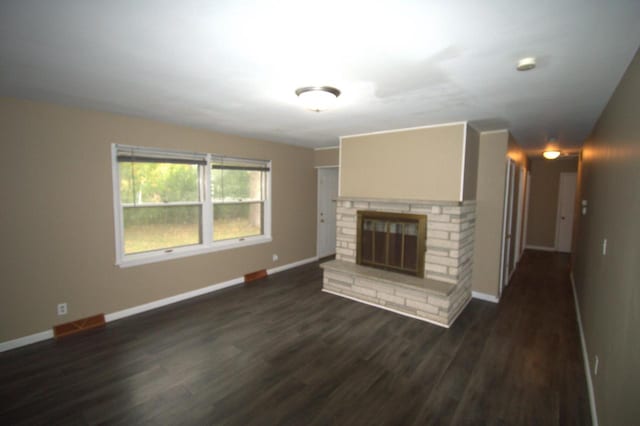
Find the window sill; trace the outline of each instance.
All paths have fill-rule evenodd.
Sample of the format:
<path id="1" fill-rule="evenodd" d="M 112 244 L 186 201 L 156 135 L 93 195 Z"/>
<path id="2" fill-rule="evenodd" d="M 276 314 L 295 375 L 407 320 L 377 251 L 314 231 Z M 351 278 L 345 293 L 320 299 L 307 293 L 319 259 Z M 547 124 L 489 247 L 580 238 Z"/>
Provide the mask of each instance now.
<path id="1" fill-rule="evenodd" d="M 272 236 L 258 236 L 256 237 L 249 237 L 242 239 L 237 239 L 217 242 L 207 246 L 202 245 L 176 248 L 169 252 L 162 251 L 130 255 L 117 260 L 115 265 L 121 268 L 124 268 L 146 264 L 160 262 L 187 257 L 208 253 L 227 250 L 271 242 Z"/>

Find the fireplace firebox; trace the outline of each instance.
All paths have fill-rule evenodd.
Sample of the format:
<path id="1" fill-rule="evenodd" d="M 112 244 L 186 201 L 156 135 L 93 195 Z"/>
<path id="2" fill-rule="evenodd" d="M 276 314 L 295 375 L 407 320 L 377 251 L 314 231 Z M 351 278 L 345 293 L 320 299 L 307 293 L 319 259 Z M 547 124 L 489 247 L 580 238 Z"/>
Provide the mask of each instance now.
<path id="1" fill-rule="evenodd" d="M 356 263 L 363 265 L 403 273 L 424 278 L 424 261 L 426 245 L 426 223 L 427 217 L 423 215 L 370 211 L 357 211 L 357 252 Z"/>

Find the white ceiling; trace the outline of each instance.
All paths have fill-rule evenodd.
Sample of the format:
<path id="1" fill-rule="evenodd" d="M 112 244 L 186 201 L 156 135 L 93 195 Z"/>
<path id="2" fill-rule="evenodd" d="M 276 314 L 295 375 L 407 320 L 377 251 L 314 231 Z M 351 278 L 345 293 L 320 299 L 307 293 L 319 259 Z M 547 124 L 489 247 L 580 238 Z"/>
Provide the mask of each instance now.
<path id="1" fill-rule="evenodd" d="M 311 147 L 336 146 L 341 135 L 468 120 L 482 131 L 508 127 L 521 145 L 530 150 L 543 148 L 546 137 L 557 137 L 564 148 L 576 148 L 586 138 L 640 44 L 640 0 L 531 0 L 337 1 L 275 0 L 271 1 L 175 0 L 3 0 L 0 6 L 0 95 L 49 101 L 147 117 L 263 139 Z M 343 91 L 334 110 L 319 113 L 304 111 L 300 106 L 293 90 L 307 85 L 332 85 Z M 538 68 L 528 72 L 515 72 L 516 61 L 525 55 L 538 57 Z"/>

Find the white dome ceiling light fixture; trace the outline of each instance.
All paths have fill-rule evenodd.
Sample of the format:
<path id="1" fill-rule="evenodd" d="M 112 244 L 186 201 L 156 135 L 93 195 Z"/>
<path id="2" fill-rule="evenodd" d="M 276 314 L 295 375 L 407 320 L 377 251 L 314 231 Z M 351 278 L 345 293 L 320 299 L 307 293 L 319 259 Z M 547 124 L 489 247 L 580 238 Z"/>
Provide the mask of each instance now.
<path id="1" fill-rule="evenodd" d="M 316 112 L 325 111 L 334 105 L 341 92 L 336 88 L 329 86 L 310 86 L 306 87 L 297 88 L 295 92 L 306 109 Z"/>
<path id="2" fill-rule="evenodd" d="M 519 60 L 517 64 L 517 68 L 515 68 L 519 71 L 528 71 L 534 69 L 536 66 L 536 58 L 534 57 L 527 57 Z"/>
<path id="3" fill-rule="evenodd" d="M 543 157 L 550 160 L 553 160 L 557 158 L 561 155 L 561 152 L 558 147 L 556 138 L 548 138 L 548 144 L 547 148 L 543 151 Z"/>
<path id="4" fill-rule="evenodd" d="M 544 158 L 551 160 L 558 158 L 560 155 L 561 154 L 560 151 L 554 150 L 545 150 L 543 153 Z"/>

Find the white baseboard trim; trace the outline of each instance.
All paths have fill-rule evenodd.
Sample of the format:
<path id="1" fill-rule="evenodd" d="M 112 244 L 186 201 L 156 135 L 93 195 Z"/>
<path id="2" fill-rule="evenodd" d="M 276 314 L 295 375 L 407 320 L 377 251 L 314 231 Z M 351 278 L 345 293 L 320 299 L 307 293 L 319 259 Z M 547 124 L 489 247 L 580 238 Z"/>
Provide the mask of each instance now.
<path id="1" fill-rule="evenodd" d="M 110 322 L 158 308 L 220 290 L 243 283 L 245 277 L 242 277 L 215 284 L 209 286 L 151 302 L 141 305 L 132 307 L 105 315 L 105 321 Z M 2 352 L 45 340 L 53 338 L 53 330 L 47 330 L 41 332 L 0 343 L 0 352 Z M 279 266 L 268 270 L 269 275 L 316 261 L 318 257 L 312 257 L 284 265 Z"/>
<path id="2" fill-rule="evenodd" d="M 2 352 L 17 348 L 24 346 L 53 338 L 53 332 L 54 331 L 50 330 L 45 331 L 18 338 L 0 343 L 0 352 Z"/>
<path id="3" fill-rule="evenodd" d="M 269 274 L 273 274 L 300 266 L 317 261 L 320 259 L 316 256 L 308 258 L 288 264 L 272 268 L 267 270 L 268 275 Z"/>
<path id="4" fill-rule="evenodd" d="M 495 296 L 484 293 L 473 291 L 472 292 L 472 298 L 494 303 L 499 303 L 499 298 Z"/>
<path id="5" fill-rule="evenodd" d="M 557 251 L 555 247 L 542 246 L 530 245 L 526 245 L 525 248 L 527 249 L 543 251 L 549 251 L 553 252 Z"/>
<path id="6" fill-rule="evenodd" d="M 588 352 L 582 324 L 581 315 L 577 295 L 573 272 L 570 272 L 570 279 L 572 287 L 577 320 L 580 336 L 586 376 L 592 422 L 593 426 L 598 426 L 598 420 L 595 402 L 595 396 L 592 379 Z"/>
<path id="7" fill-rule="evenodd" d="M 227 288 L 244 282 L 244 278 L 237 278 L 227 281 L 184 293 L 129 308 L 108 314 L 105 315 L 106 322 L 110 322 L 162 307 L 175 303 Z"/>

